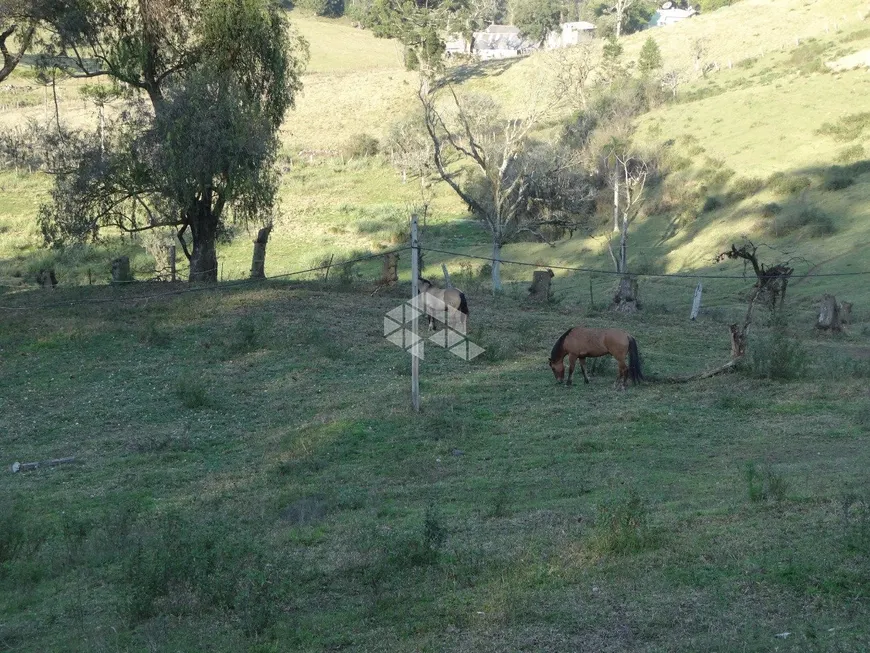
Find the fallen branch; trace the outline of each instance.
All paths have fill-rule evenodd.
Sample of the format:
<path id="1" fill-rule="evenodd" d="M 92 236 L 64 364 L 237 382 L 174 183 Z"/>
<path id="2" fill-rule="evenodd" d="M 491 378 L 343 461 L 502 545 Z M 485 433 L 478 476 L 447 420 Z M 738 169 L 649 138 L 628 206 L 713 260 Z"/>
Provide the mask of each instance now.
<path id="1" fill-rule="evenodd" d="M 28 471 L 36 469 L 43 466 L 53 467 L 57 465 L 75 462 L 75 457 L 65 457 L 67 458 L 54 459 L 38 462 L 34 462 L 24 463 L 16 462 L 12 464 L 11 469 L 13 473 L 20 471 Z"/>
<path id="2" fill-rule="evenodd" d="M 714 369 L 701 372 L 689 376 L 681 377 L 652 377 L 650 380 L 663 383 L 672 383 L 672 384 L 689 382 L 690 381 L 707 379 L 720 374 L 735 371 L 738 365 L 742 362 L 743 357 L 735 358 L 724 364 Z"/>

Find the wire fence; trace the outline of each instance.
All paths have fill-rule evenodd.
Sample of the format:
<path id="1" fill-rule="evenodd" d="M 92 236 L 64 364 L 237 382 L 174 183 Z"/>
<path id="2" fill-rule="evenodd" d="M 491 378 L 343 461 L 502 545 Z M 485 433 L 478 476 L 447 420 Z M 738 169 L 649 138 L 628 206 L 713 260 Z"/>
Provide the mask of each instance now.
<path id="1" fill-rule="evenodd" d="M 676 272 L 632 271 L 631 276 L 643 281 L 648 304 L 671 302 L 691 306 L 693 294 L 698 283 L 705 283 L 702 310 L 732 309 L 739 304 L 734 293 L 747 290 L 756 281 L 752 272 L 744 270 L 743 274 Z M 584 266 L 573 266 L 540 260 L 528 261 L 503 258 L 499 261 L 506 288 L 517 296 L 524 294 L 532 276 L 529 269 L 554 271 L 560 274 L 554 278 L 553 289 L 556 299 L 570 296 L 591 306 L 601 305 L 609 301 L 608 296 L 623 275 L 615 270 Z M 364 272 L 354 266 L 381 260 L 412 250 L 409 244 L 394 248 L 347 259 L 324 258 L 323 264 L 280 274 L 269 275 L 267 280 L 289 280 L 328 281 L 331 273 L 336 282 L 386 285 L 399 280 L 395 260 L 392 268 L 395 279 L 385 279 L 386 265 L 382 270 L 370 265 Z M 456 286 L 474 292 L 491 292 L 490 270 L 495 258 L 436 247 L 420 246 L 420 251 L 427 271 L 440 275 L 440 264 L 446 262 L 453 270 L 451 276 Z M 111 296 L 77 298 L 36 304 L 29 302 L 25 306 L 0 305 L 2 311 L 22 311 L 69 307 L 77 305 L 131 302 L 194 293 L 227 290 L 254 285 L 264 280 L 257 278 L 242 278 L 210 283 L 173 283 L 171 289 L 147 293 L 124 293 Z M 807 270 L 793 276 L 792 281 L 816 278 L 850 278 L 870 275 L 870 270 L 846 272 L 818 272 L 807 262 Z M 150 278 L 116 282 L 118 286 L 140 284 L 144 281 L 168 281 L 169 275 L 161 269 L 156 276 Z M 427 254 L 432 254 L 436 261 L 429 261 Z M 403 275 L 410 265 L 402 266 Z"/>

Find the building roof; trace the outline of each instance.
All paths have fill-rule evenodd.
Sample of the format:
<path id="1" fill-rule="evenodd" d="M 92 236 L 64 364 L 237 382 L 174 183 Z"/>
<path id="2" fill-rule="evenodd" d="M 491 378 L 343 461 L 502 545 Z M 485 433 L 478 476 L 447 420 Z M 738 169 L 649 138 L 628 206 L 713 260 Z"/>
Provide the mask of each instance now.
<path id="1" fill-rule="evenodd" d="M 592 30 L 597 29 L 595 25 L 589 22 L 585 21 L 576 21 L 574 22 L 570 22 L 564 23 L 560 26 L 564 29 L 585 30 Z"/>

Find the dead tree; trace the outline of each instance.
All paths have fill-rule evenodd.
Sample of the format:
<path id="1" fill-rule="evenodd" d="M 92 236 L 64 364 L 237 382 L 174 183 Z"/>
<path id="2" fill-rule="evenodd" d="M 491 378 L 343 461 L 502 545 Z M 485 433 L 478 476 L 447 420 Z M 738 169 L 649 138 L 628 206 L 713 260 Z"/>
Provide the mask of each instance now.
<path id="1" fill-rule="evenodd" d="M 778 264 L 768 268 L 758 261 L 757 252 L 758 247 L 749 242 L 738 249 L 733 243 L 730 250 L 720 253 L 716 258 L 717 262 L 727 259 L 742 259 L 752 265 L 757 280 L 750 293 L 746 314 L 742 324 L 736 323 L 730 325 L 731 349 L 732 361 L 741 360 L 745 354 L 747 346 L 748 332 L 752 322 L 752 313 L 756 302 L 759 298 L 763 298 L 772 310 L 783 305 L 788 281 L 793 271 L 787 264 Z"/>
<path id="2" fill-rule="evenodd" d="M 752 293 L 752 302 L 759 298 L 765 299 L 772 310 L 777 308 L 777 304 L 781 308 L 784 303 L 788 282 L 794 269 L 785 264 L 778 264 L 768 268 L 763 263 L 759 263 L 757 256 L 758 247 L 748 241 L 748 243 L 739 248 L 732 244 L 732 248 L 718 255 L 715 261 L 720 262 L 726 258 L 735 259 L 742 259 L 751 264 L 757 280 Z"/>

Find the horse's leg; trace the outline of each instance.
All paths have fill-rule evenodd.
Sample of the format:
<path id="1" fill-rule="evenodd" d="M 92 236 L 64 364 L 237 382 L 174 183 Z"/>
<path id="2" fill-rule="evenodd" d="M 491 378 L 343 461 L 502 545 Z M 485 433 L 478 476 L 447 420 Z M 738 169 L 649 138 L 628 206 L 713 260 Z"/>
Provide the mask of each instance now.
<path id="1" fill-rule="evenodd" d="M 626 389 L 626 385 L 628 376 L 628 367 L 626 364 L 624 355 L 619 357 L 614 356 L 618 363 L 618 372 L 617 387 L 622 390 Z"/>
<path id="2" fill-rule="evenodd" d="M 579 361 L 585 384 L 589 384 L 590 383 L 589 379 L 587 375 L 585 364 L 586 358 L 584 357 L 579 357 Z"/>
<path id="3" fill-rule="evenodd" d="M 571 353 L 569 355 L 569 372 L 567 381 L 565 385 L 572 385 L 572 378 L 575 367 L 576 362 L 578 357 L 575 354 Z"/>

